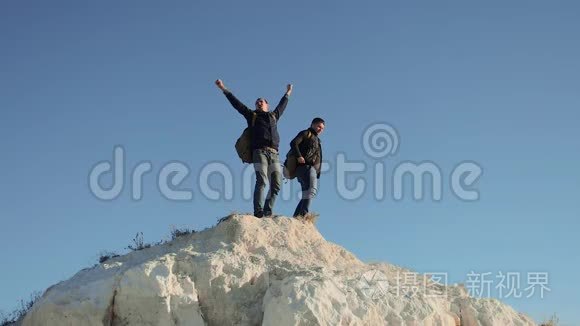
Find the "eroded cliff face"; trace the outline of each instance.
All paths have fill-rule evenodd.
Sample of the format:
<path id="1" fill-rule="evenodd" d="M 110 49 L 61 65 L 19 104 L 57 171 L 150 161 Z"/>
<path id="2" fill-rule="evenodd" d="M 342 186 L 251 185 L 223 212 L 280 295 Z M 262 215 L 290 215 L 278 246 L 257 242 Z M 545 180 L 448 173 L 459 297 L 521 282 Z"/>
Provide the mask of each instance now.
<path id="1" fill-rule="evenodd" d="M 462 287 L 440 285 L 433 279 L 390 264 L 365 264 L 343 248 L 325 240 L 313 224 L 290 218 L 258 219 L 252 216 L 235 215 L 211 229 L 182 237 L 169 243 L 130 253 L 77 273 L 73 278 L 50 287 L 23 320 L 22 325 L 62 326 L 67 325 L 250 325 L 450 325 L 479 325 L 483 326 L 536 325 L 532 320 L 494 299 L 472 299 Z M 414 274 L 413 284 L 400 285 L 401 276 Z"/>

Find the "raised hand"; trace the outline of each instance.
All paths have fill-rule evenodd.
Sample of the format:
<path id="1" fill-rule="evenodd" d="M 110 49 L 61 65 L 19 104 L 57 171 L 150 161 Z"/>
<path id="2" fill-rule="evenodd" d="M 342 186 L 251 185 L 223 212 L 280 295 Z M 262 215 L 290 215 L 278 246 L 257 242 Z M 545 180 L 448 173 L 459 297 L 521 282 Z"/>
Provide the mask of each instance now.
<path id="1" fill-rule="evenodd" d="M 287 87 L 286 95 L 290 96 L 292 92 L 293 88 L 293 85 L 292 84 L 288 84 Z"/>
<path id="2" fill-rule="evenodd" d="M 224 91 L 226 88 L 222 80 L 221 79 L 217 79 L 215 82 L 216 86 L 221 90 Z"/>

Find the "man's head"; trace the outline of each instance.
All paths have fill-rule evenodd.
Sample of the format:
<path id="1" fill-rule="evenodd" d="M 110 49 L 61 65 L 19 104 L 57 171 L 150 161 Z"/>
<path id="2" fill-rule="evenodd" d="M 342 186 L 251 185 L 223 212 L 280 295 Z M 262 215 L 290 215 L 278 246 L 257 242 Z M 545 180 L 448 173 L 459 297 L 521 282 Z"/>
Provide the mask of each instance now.
<path id="1" fill-rule="evenodd" d="M 266 112 L 270 111 L 269 110 L 269 108 L 267 100 L 263 98 L 258 98 L 255 103 L 256 110 Z"/>
<path id="2" fill-rule="evenodd" d="M 322 133 L 325 127 L 325 122 L 322 118 L 318 117 L 317 117 L 313 119 L 311 124 L 311 128 L 315 130 L 319 136 Z"/>

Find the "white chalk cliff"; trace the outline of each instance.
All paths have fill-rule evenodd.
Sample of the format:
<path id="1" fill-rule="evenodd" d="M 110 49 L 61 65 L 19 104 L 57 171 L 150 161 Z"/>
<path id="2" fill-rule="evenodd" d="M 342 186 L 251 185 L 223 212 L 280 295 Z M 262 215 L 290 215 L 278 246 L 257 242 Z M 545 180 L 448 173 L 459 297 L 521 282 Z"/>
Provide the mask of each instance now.
<path id="1" fill-rule="evenodd" d="M 390 264 L 365 264 L 344 248 L 326 241 L 313 224 L 289 218 L 258 219 L 252 216 L 234 215 L 211 229 L 178 238 L 172 242 L 133 252 L 79 272 L 71 278 L 49 288 L 22 321 L 22 325 L 62 326 L 69 325 L 273 325 L 277 326 L 296 325 L 450 325 L 478 325 L 485 326 L 536 325 L 531 319 L 494 299 L 471 299 L 462 286 L 445 286 L 436 282 L 434 277 L 414 274 L 410 271 Z"/>

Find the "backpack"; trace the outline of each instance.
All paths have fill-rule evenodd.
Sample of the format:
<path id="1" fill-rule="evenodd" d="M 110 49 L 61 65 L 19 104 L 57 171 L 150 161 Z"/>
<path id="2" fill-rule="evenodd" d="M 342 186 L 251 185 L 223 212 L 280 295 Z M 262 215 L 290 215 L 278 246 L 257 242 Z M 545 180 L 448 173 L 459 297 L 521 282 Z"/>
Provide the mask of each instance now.
<path id="1" fill-rule="evenodd" d="M 294 179 L 296 176 L 296 170 L 298 165 L 297 158 L 294 153 L 292 149 L 290 149 L 286 155 L 286 159 L 284 163 L 283 174 L 284 178 L 289 179 Z M 312 133 L 309 129 L 307 135 L 307 139 L 310 139 L 312 137 Z"/>
<path id="2" fill-rule="evenodd" d="M 252 148 L 251 144 L 252 136 L 251 138 L 252 131 L 252 127 L 254 126 L 257 115 L 254 111 L 253 113 L 252 119 L 249 127 L 245 128 L 241 135 L 237 140 L 235 144 L 235 148 L 237 153 L 239 157 L 243 163 L 252 163 L 253 161 Z"/>

